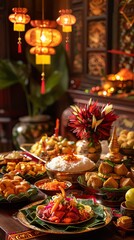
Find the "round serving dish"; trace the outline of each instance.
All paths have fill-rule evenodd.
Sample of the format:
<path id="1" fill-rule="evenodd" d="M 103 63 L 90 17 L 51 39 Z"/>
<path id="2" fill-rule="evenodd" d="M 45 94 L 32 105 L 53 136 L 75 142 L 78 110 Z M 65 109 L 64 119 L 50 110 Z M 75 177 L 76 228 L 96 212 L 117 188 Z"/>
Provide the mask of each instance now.
<path id="1" fill-rule="evenodd" d="M 52 196 L 56 194 L 56 193 L 60 193 L 62 191 L 59 188 L 60 185 L 65 191 L 69 189 L 72 185 L 72 183 L 68 181 L 62 181 L 62 182 L 55 179 L 51 179 L 47 178 L 46 179 L 42 179 L 38 181 L 35 182 L 34 185 L 36 187 L 40 190 L 48 195 Z M 47 184 L 48 182 L 48 186 Z"/>
<path id="2" fill-rule="evenodd" d="M 23 157 L 22 152 L 18 151 L 13 151 L 11 152 L 10 152 L 5 155 L 5 159 L 6 163 L 9 162 L 14 162 L 19 163 L 17 162 L 23 161 Z"/>
<path id="3" fill-rule="evenodd" d="M 19 210 L 19 211 L 17 214 L 17 218 L 20 223 L 24 226 L 37 231 L 42 232 L 49 234 L 56 234 L 64 236 L 62 234 L 70 236 L 73 234 L 74 235 L 89 232 L 95 231 L 104 227 L 110 223 L 112 219 L 112 215 L 111 211 L 107 208 L 101 205 L 99 205 L 99 213 L 100 212 L 102 212 L 101 217 L 100 219 L 100 214 L 96 214 L 95 217 L 94 219 L 93 217 L 93 222 L 91 220 L 91 226 L 89 220 L 89 225 L 87 225 L 87 222 L 82 224 L 82 227 L 75 225 L 74 228 L 67 226 L 67 229 L 62 227 L 62 228 L 58 226 L 52 226 L 52 224 L 47 223 L 47 228 L 43 228 L 40 224 L 34 225 L 33 221 L 29 222 L 28 219 L 29 215 L 34 219 L 36 212 L 36 207 L 40 204 L 42 204 L 42 200 L 41 200 L 37 202 L 34 202 L 26 206 Z M 29 214 L 27 215 L 27 210 L 33 208 L 33 215 Z M 97 203 L 93 206 L 96 208 L 96 212 L 98 208 L 98 207 Z M 83 200 L 81 199 L 79 200 L 83 202 L 84 205 L 85 203 L 85 199 Z M 92 223 L 93 224 L 95 225 L 93 227 Z M 99 222 L 102 221 L 102 223 Z M 44 199 L 43 202 L 44 204 Z M 101 211 L 100 210 L 101 207 Z"/>
<path id="4" fill-rule="evenodd" d="M 120 204 L 124 201 L 125 197 L 125 194 L 128 189 L 121 189 L 105 188 L 95 189 L 87 186 L 87 184 L 85 180 L 85 176 L 84 175 L 82 176 L 78 176 L 77 180 L 79 184 L 82 188 L 84 188 L 87 193 L 95 195 L 97 202 L 99 202 L 105 206 L 110 207 L 120 207 Z"/>

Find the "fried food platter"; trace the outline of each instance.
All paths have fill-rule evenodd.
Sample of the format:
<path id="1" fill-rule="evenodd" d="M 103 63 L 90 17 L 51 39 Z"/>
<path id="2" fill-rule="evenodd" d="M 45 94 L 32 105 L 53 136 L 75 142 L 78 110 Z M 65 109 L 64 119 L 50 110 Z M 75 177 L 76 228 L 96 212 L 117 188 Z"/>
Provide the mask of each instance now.
<path id="1" fill-rule="evenodd" d="M 105 188 L 103 187 L 99 189 L 97 187 L 96 189 L 91 187 L 87 186 L 87 182 L 85 180 L 85 176 L 83 175 L 78 177 L 77 180 L 80 186 L 84 189 L 90 194 L 92 194 L 96 196 L 96 199 L 104 205 L 108 207 L 119 207 L 122 201 L 124 201 L 124 197 L 126 192 L 130 187 L 125 187 L 117 189 L 115 188 Z"/>

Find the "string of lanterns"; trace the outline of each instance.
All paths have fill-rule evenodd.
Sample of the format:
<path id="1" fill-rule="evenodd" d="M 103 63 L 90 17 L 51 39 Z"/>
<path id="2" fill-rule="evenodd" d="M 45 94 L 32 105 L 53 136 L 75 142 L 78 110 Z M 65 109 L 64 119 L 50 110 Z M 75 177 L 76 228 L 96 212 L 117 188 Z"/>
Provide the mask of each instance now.
<path id="1" fill-rule="evenodd" d="M 45 68 L 44 64 L 51 64 L 51 55 L 54 55 L 56 51 L 55 51 L 54 47 L 58 46 L 61 42 L 62 40 L 62 36 L 60 32 L 56 29 L 57 25 L 58 24 L 62 26 L 62 31 L 66 33 L 66 49 L 68 52 L 69 48 L 69 37 L 68 33 L 72 31 L 72 25 L 76 23 L 76 19 L 74 15 L 72 15 L 72 10 L 70 9 L 63 9 L 59 11 L 60 15 L 56 21 L 45 20 L 44 17 L 44 0 L 42 0 L 42 19 L 40 20 L 31 20 L 29 15 L 26 13 L 28 12 L 27 8 L 21 8 L 20 5 L 20 0 L 19 1 L 19 6 L 18 8 L 16 7 L 11 10 L 15 13 L 9 15 L 9 19 L 14 25 L 14 31 L 18 31 L 19 32 L 18 41 L 18 53 L 22 52 L 20 32 L 25 30 L 25 24 L 30 23 L 33 28 L 29 29 L 25 34 L 25 39 L 28 44 L 32 46 L 31 50 L 30 48 L 30 53 L 35 55 L 35 60 L 36 64 L 41 64 L 42 66 L 41 81 L 41 93 L 44 94 L 45 92 L 45 72 L 44 68 Z"/>

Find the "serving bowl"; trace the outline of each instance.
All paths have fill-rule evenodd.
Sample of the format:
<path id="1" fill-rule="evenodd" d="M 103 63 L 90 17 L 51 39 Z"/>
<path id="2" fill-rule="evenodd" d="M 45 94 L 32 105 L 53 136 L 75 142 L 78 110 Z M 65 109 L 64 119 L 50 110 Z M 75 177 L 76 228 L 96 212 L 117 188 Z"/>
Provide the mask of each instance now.
<path id="1" fill-rule="evenodd" d="M 72 185 L 72 183 L 68 181 L 59 181 L 55 179 L 45 178 L 47 179 L 42 179 L 38 181 L 35 182 L 34 185 L 36 187 L 40 190 L 48 195 L 52 196 L 56 194 L 56 193 L 60 193 L 62 191 L 59 188 L 60 185 L 65 191 L 69 189 Z"/>
<path id="2" fill-rule="evenodd" d="M 56 179 L 60 181 L 69 181 L 73 184 L 74 182 L 75 184 L 78 183 L 77 180 L 78 176 L 82 175 L 84 176 L 86 172 L 87 171 L 72 172 L 67 172 L 63 171 L 53 170 L 47 167 L 47 164 L 46 167 L 47 175 L 52 179 Z"/>
<path id="3" fill-rule="evenodd" d="M 120 206 L 120 210 L 122 214 L 122 215 L 131 217 L 133 220 L 134 222 L 134 208 L 127 207 L 125 201 L 123 201 Z"/>
<path id="4" fill-rule="evenodd" d="M 87 157 L 83 155 L 72 155 L 67 154 L 59 156 L 52 158 L 52 159 L 45 164 L 47 173 L 50 178 L 55 179 L 62 181 L 67 180 L 65 181 L 69 181 L 72 183 L 77 183 L 77 179 L 79 175 L 86 175 L 84 174 L 88 171 L 92 171 L 96 166 L 96 164 Z"/>
<path id="5" fill-rule="evenodd" d="M 125 194 L 127 190 L 123 189 L 125 190 L 115 189 L 116 190 L 110 189 L 100 189 L 100 192 L 95 194 L 97 195 L 96 196 L 97 198 L 101 203 L 102 204 L 108 207 L 120 207 L 121 202 L 124 201 L 125 197 Z"/>
<path id="6" fill-rule="evenodd" d="M 134 156 L 134 149 L 130 148 L 120 148 L 120 152 L 122 155 L 129 156 Z"/>
<path id="7" fill-rule="evenodd" d="M 5 159 L 6 163 L 9 162 L 14 162 L 19 163 L 17 162 L 23 161 L 23 157 L 22 152 L 18 151 L 12 151 L 10 152 L 5 155 Z"/>

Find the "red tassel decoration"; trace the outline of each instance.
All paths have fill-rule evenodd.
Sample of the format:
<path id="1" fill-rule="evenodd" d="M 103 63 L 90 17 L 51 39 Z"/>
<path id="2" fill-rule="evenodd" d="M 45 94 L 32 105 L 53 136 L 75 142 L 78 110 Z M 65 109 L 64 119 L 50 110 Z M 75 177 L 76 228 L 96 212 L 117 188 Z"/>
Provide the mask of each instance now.
<path id="1" fill-rule="evenodd" d="M 69 42 L 66 42 L 66 44 L 65 48 L 68 53 L 70 49 L 70 47 Z"/>
<path id="2" fill-rule="evenodd" d="M 70 49 L 69 36 L 66 36 L 66 41 L 65 48 L 68 53 Z"/>
<path id="3" fill-rule="evenodd" d="M 21 43 L 18 43 L 18 53 L 22 53 L 22 48 Z"/>
<path id="4" fill-rule="evenodd" d="M 41 94 L 45 94 L 45 85 L 44 72 L 40 75 L 42 76 L 41 81 Z"/>
<path id="5" fill-rule="evenodd" d="M 18 53 L 22 53 L 22 44 L 21 46 L 22 42 L 21 44 L 21 38 L 19 36 L 18 41 Z"/>

